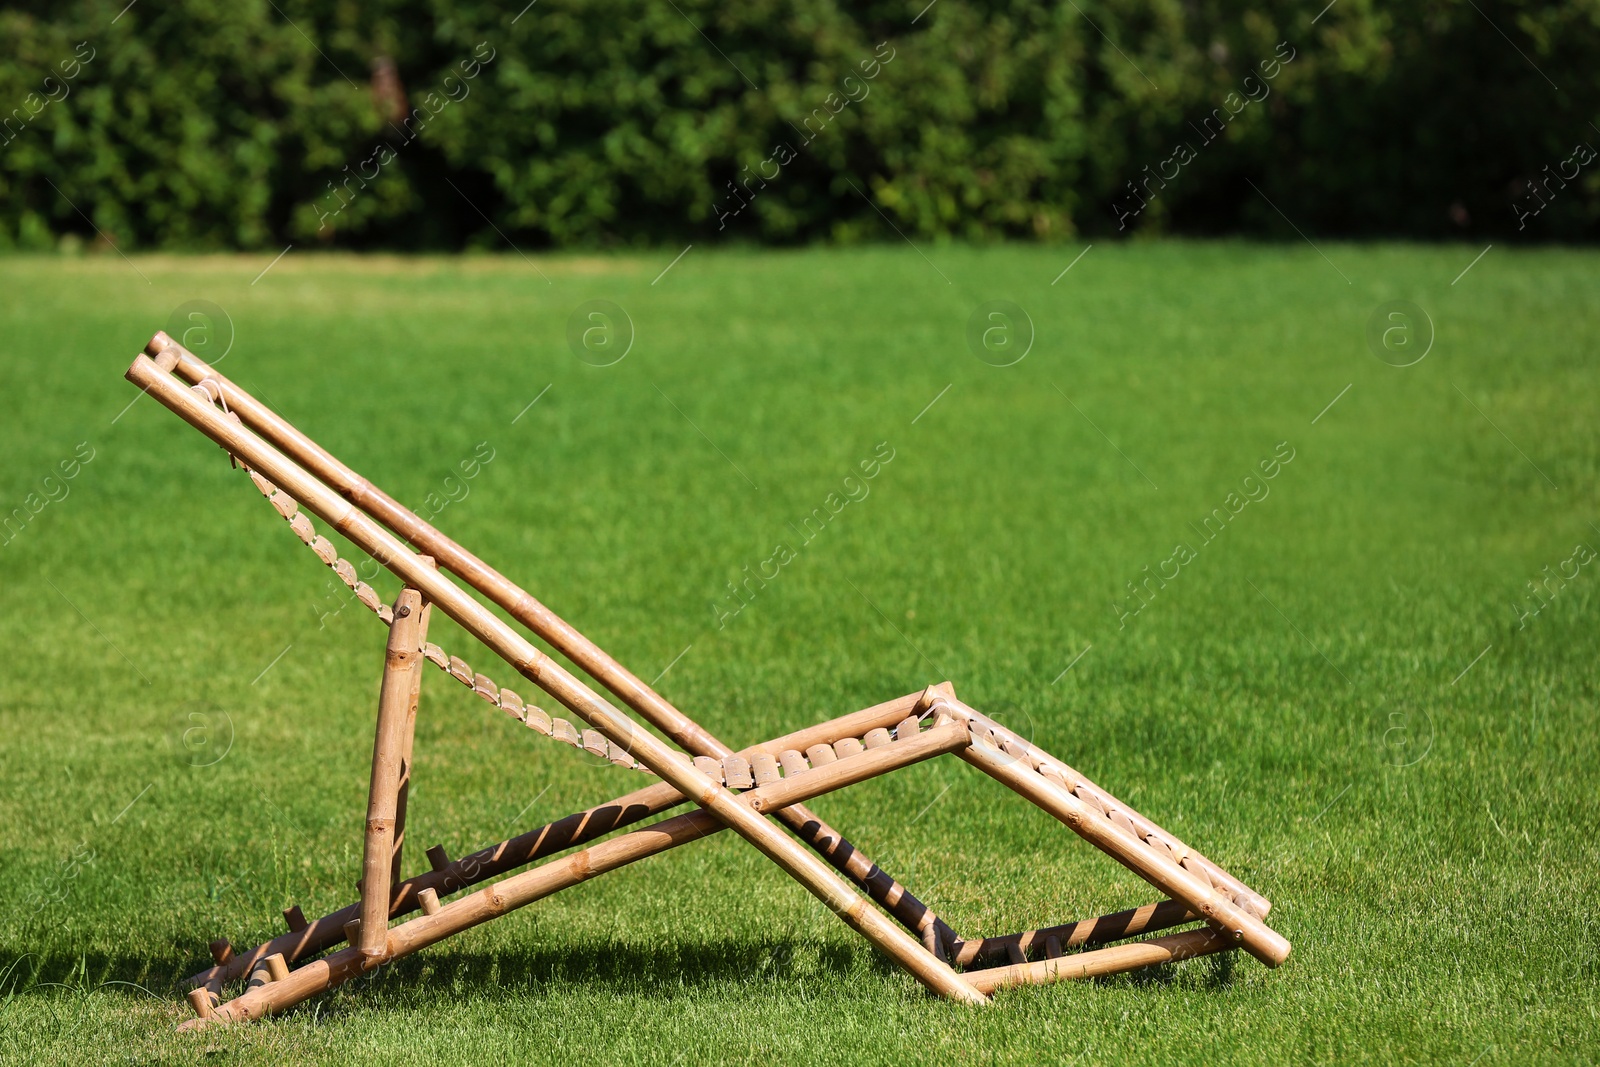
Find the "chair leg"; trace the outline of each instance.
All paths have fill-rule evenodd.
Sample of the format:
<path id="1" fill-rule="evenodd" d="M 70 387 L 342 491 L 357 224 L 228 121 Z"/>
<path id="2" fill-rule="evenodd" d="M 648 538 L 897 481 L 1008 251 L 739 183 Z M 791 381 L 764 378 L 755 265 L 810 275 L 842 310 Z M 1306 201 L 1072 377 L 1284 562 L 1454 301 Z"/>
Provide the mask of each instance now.
<path id="1" fill-rule="evenodd" d="M 393 623 L 387 644 L 375 735 L 364 841 L 361 889 L 359 948 L 363 956 L 377 961 L 385 955 L 397 835 L 398 803 L 408 721 L 414 722 L 422 659 L 420 633 L 425 610 L 420 592 L 406 586 L 395 601 Z"/>
<path id="2" fill-rule="evenodd" d="M 423 671 L 414 671 L 411 692 L 406 707 L 406 714 L 402 740 L 396 804 L 393 852 L 390 874 L 391 910 L 395 891 L 402 879 L 402 865 L 409 787 L 411 777 L 416 718 L 419 705 Z M 417 648 L 421 649 L 426 643 L 431 606 L 424 603 L 421 609 L 416 638 Z"/>

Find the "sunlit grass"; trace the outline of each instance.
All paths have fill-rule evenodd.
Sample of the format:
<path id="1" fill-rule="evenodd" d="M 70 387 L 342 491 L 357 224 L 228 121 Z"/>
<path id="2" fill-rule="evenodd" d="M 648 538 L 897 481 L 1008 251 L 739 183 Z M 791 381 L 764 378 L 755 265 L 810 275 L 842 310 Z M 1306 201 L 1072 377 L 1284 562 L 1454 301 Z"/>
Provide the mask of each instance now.
<path id="1" fill-rule="evenodd" d="M 762 254 L 693 250 L 652 284 L 673 257 L 367 260 L 291 254 L 253 283 L 271 258 L 0 259 L 6 341 L 0 553 L 6 667 L 0 678 L 0 1059 L 187 1063 L 219 1050 L 251 1062 L 841 1062 L 1571 1062 L 1595 1057 L 1596 676 L 1594 567 L 1529 591 L 1597 547 L 1598 257 L 1571 251 L 1491 252 L 1453 285 L 1478 248 L 1176 244 L 1095 247 L 1062 276 L 1079 248 L 895 248 Z M 981 1013 L 934 1002 L 731 834 L 619 871 L 474 931 L 260 1026 L 188 1037 L 178 980 L 203 966 L 213 936 L 248 945 L 281 931 L 283 907 L 318 915 L 353 900 L 384 630 L 329 593 L 328 578 L 221 452 L 121 379 L 148 336 L 196 299 L 225 308 L 236 332 L 222 369 L 357 468 L 507 572 L 648 680 L 706 726 L 737 746 L 945 680 L 1267 894 L 1295 955 L 1274 973 L 1243 957 L 1002 995 Z M 958 761 L 944 758 L 818 801 L 819 810 L 968 934 L 1000 933 L 1150 902 L 1155 891 Z M 642 784 L 519 731 L 436 673 L 428 676 L 419 724 L 411 864 L 435 841 L 455 855 Z M 1368 316 L 1393 298 L 1421 305 L 1437 333 L 1424 360 L 1398 369 L 1367 349 Z M 1036 333 L 1025 359 L 997 368 L 968 350 L 968 316 L 990 299 L 1021 305 Z M 569 316 L 596 298 L 620 304 L 633 326 L 627 358 L 599 368 L 568 349 Z M 512 674 L 442 619 L 434 638 L 505 683 Z M 793 556 L 770 581 L 745 583 L 783 545 Z M 457 464 L 493 451 L 470 480 Z"/>

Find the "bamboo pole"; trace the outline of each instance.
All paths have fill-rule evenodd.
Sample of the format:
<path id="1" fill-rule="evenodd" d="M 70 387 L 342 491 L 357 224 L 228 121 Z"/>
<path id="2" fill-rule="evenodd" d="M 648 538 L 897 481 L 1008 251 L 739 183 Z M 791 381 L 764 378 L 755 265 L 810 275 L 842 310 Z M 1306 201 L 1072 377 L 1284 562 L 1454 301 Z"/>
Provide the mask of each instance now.
<path id="1" fill-rule="evenodd" d="M 1216 926 L 1270 968 L 1281 964 L 1290 953 L 1290 942 L 1224 895 L 1142 841 L 1137 841 L 1068 790 L 1009 755 L 987 745 L 977 733 L 972 744 L 958 753 L 963 759 L 1019 793 L 1172 898 L 1185 904 L 1192 912 Z"/>
<path id="2" fill-rule="evenodd" d="M 390 918 L 399 917 L 419 908 L 418 896 L 426 888 L 447 895 L 633 824 L 684 802 L 684 796 L 667 783 L 655 783 L 454 860 L 442 859 L 438 868 L 396 883 L 392 891 Z M 358 905 L 351 905 L 308 923 L 297 906 L 285 913 L 290 931 L 187 979 L 188 986 L 230 982 L 247 973 L 257 960 L 276 951 L 292 963 L 320 952 L 342 941 L 344 924 L 358 915 Z M 743 753 L 750 759 L 766 750 L 786 748 L 795 740 L 819 739 L 828 745 L 863 726 L 916 707 L 923 694 L 914 693 L 747 748 Z M 850 846 L 836 835 L 819 846 L 838 852 Z M 821 836 L 827 827 L 809 823 L 800 833 Z M 855 852 L 845 862 L 858 863 L 866 858 Z M 892 884 L 892 879 L 880 874 L 874 877 Z"/>
<path id="3" fill-rule="evenodd" d="M 406 715 L 400 756 L 401 760 L 396 801 L 395 826 L 389 879 L 391 900 L 394 887 L 400 883 L 402 876 L 402 862 L 405 839 L 409 789 L 411 780 L 416 720 L 424 671 L 419 670 L 413 673 L 412 684 L 406 706 Z M 417 627 L 416 642 L 419 649 L 426 645 L 431 614 L 430 606 L 424 601 L 421 605 Z M 420 558 L 428 565 L 434 565 L 432 558 L 424 555 Z"/>
<path id="4" fill-rule="evenodd" d="M 138 356 L 127 373 L 128 379 L 292 496 L 443 611 L 523 675 L 694 802 L 714 814 L 826 904 L 835 913 L 934 992 L 964 1003 L 981 1004 L 987 1000 L 898 926 L 889 923 L 824 863 L 723 788 L 710 784 L 668 746 L 604 700 L 441 573 L 424 565 L 415 553 L 376 521 L 162 371 L 145 355 Z"/>
<path id="5" fill-rule="evenodd" d="M 1171 935 L 1029 963 L 1021 963 L 968 973 L 966 977 L 977 989 L 990 994 L 1008 987 L 1105 976 L 1153 965 L 1177 961 L 1231 949 L 1237 947 L 1228 938 L 1210 927 Z M 213 1020 L 224 1008 L 213 1010 Z"/>
<path id="6" fill-rule="evenodd" d="M 1179 901 L 1166 900 L 1090 919 L 1012 934 L 974 939 L 957 945 L 954 962 L 969 969 L 972 964 L 1005 957 L 1013 945 L 1025 954 L 1031 950 L 1045 946 L 1054 938 L 1058 949 L 1096 945 L 1128 938 L 1193 921 L 1199 918 Z"/>
<path id="7" fill-rule="evenodd" d="M 421 629 L 423 602 L 420 592 L 408 587 L 401 590 L 394 604 L 394 617 L 387 642 L 374 742 L 364 843 L 360 909 L 361 931 L 360 953 L 368 957 L 384 956 L 394 864 L 400 782 L 403 766 L 407 720 L 414 722 L 416 707 L 412 701 L 421 672 Z"/>
<path id="8" fill-rule="evenodd" d="M 408 955 L 448 937 L 614 869 L 712 835 L 726 827 L 707 810 L 695 810 L 617 837 L 510 877 L 390 929 L 386 962 Z M 947 752 L 963 750 L 971 741 L 966 725 L 958 720 L 824 769 L 767 785 L 743 794 L 734 801 L 748 810 L 786 806 Z M 249 1021 L 282 1011 L 358 975 L 366 966 L 358 949 L 346 948 L 293 970 L 284 981 L 267 984 L 212 1009 L 210 1016 L 188 1021 L 179 1029 L 192 1029 L 209 1024 Z"/>
<path id="9" fill-rule="evenodd" d="M 354 471 L 283 418 L 160 331 L 145 350 L 192 384 L 210 381 L 241 421 L 343 498 L 422 551 L 436 557 L 443 568 L 455 574 L 545 640 L 692 755 L 722 759 L 732 750 L 672 705 L 593 642 L 520 587 Z M 909 929 L 918 930 L 932 922 L 949 942 L 957 935 L 926 906 L 809 809 L 778 812 L 776 816 L 821 853 L 827 861 L 859 885 Z"/>

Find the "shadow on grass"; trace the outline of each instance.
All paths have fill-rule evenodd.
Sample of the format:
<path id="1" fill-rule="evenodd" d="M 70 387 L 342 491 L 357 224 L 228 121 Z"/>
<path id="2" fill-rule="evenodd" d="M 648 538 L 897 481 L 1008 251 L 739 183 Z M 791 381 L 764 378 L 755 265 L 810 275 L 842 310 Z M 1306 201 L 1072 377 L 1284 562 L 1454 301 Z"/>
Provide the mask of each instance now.
<path id="1" fill-rule="evenodd" d="M 448 989 L 491 997 L 498 992 L 522 996 L 543 986 L 582 987 L 597 994 L 648 993 L 657 996 L 686 988 L 764 985 L 838 979 L 865 973 L 876 955 L 867 949 L 806 939 L 722 939 L 651 944 L 615 940 L 536 945 L 484 951 L 445 948 L 410 955 L 340 987 L 346 993 L 374 986 Z M 211 963 L 185 954 L 159 959 L 95 952 L 77 954 L 0 951 L 0 997 L 97 989 L 104 987 L 137 989 L 181 1001 L 183 980 Z M 244 988 L 242 980 L 229 986 L 228 997 Z M 878 969 L 892 973 L 897 969 L 890 965 Z"/>
<path id="2" fill-rule="evenodd" d="M 726 939 L 652 943 L 613 940 L 525 946 L 489 951 L 445 949 L 414 954 L 347 983 L 292 1010 L 291 1015 L 309 1011 L 322 1020 L 376 1007 L 393 998 L 470 997 L 475 1001 L 524 1000 L 558 990 L 599 996 L 665 999 L 699 991 L 724 991 L 755 996 L 816 994 L 818 983 L 837 991 L 869 976 L 875 981 L 892 980 L 901 971 L 891 960 L 866 947 L 800 938 Z M 102 991 L 130 993 L 177 1005 L 183 1002 L 182 980 L 206 964 L 184 954 L 159 961 L 127 955 L 84 953 L 77 956 L 0 953 L 0 1004 L 16 996 L 44 999 Z M 1097 986 L 1165 987 L 1199 977 L 1203 988 L 1220 991 L 1233 983 L 1234 951 L 1183 963 L 1162 965 L 1090 980 Z M 242 981 L 224 991 L 227 999 L 242 991 Z"/>
<path id="3" fill-rule="evenodd" d="M 545 986 L 580 987 L 591 993 L 671 995 L 674 990 L 802 984 L 809 980 L 831 980 L 862 974 L 874 954 L 863 948 L 808 939 L 727 939 L 650 943 L 612 940 L 528 946 L 490 952 L 468 951 L 422 952 L 395 962 L 364 981 L 403 984 L 432 985 L 492 996 L 498 991 L 521 996 Z M 346 985 L 346 989 L 364 984 L 359 980 Z"/>

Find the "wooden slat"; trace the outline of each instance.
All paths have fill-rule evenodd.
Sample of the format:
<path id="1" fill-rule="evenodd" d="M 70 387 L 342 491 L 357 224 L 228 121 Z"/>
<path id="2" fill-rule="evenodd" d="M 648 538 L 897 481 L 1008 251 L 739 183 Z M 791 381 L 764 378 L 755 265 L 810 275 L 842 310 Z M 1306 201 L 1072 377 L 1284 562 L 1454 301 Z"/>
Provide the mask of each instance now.
<path id="1" fill-rule="evenodd" d="M 895 728 L 894 733 L 896 740 L 904 740 L 917 734 L 920 730 L 920 719 L 914 715 L 903 719 Z"/>
<path id="2" fill-rule="evenodd" d="M 843 759 L 860 753 L 866 749 L 860 739 L 851 737 L 842 739 L 835 743 L 834 750 L 838 758 Z"/>
<path id="3" fill-rule="evenodd" d="M 802 753 L 793 749 L 786 749 L 779 754 L 784 777 L 794 777 L 804 773 L 811 768 Z"/>
<path id="4" fill-rule="evenodd" d="M 325 564 L 332 566 L 338 558 L 337 550 L 325 536 L 318 535 L 311 546 L 313 551 Z"/>
<path id="5" fill-rule="evenodd" d="M 712 781 L 721 784 L 723 780 L 723 766 L 720 760 L 707 756 L 695 756 L 693 760 L 695 768 L 703 775 Z"/>
<path id="6" fill-rule="evenodd" d="M 832 745 L 818 744 L 810 747 L 806 753 L 812 767 L 820 767 L 835 762 L 838 758 Z"/>
<path id="7" fill-rule="evenodd" d="M 768 753 L 760 753 L 751 760 L 751 770 L 757 786 L 765 785 L 780 780 L 780 775 L 777 760 Z"/>
<path id="8" fill-rule="evenodd" d="M 1137 840 L 1141 844 L 1148 848 L 1148 843 L 1139 835 L 1137 830 L 1127 813 L 1119 808 L 1110 813 L 1111 821 L 1130 836 Z"/>
<path id="9" fill-rule="evenodd" d="M 726 785 L 731 789 L 748 789 L 753 787 L 753 779 L 748 761 L 739 755 L 726 756 L 722 761 L 723 773 Z"/>
<path id="10" fill-rule="evenodd" d="M 1001 739 L 1001 748 L 1008 754 L 1019 760 L 1026 766 L 1032 769 L 1037 769 L 1039 761 L 1032 754 L 1028 746 L 1016 738 L 1007 737 Z"/>
<path id="11" fill-rule="evenodd" d="M 1215 888 L 1206 865 L 1198 861 L 1194 856 L 1190 855 L 1185 857 L 1180 863 L 1180 867 L 1205 885 Z"/>
<path id="12" fill-rule="evenodd" d="M 866 749 L 873 749 L 889 744 L 893 740 L 888 730 L 880 727 L 868 732 L 864 739 Z"/>

